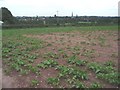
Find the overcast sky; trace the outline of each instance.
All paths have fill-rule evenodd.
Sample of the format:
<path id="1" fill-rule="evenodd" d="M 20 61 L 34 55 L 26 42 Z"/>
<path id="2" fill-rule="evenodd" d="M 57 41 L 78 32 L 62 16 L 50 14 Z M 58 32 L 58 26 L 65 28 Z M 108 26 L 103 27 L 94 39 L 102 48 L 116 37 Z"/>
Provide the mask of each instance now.
<path id="1" fill-rule="evenodd" d="M 59 11 L 58 14 L 60 16 L 71 16 L 72 13 L 72 11 L 75 17 L 77 13 L 78 16 L 86 16 L 84 15 L 89 16 L 118 16 L 118 1 L 120 0 L 0 0 L 0 7 L 6 7 L 11 11 L 14 16 L 53 16 L 58 13 L 56 12 Z"/>

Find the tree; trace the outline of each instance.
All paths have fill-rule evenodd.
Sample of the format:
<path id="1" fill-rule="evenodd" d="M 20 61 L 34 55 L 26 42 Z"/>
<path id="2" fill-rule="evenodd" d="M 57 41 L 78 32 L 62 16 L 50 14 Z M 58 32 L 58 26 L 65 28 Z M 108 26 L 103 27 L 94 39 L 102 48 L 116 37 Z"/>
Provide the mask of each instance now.
<path id="1" fill-rule="evenodd" d="M 15 19 L 16 21 L 15 17 L 13 17 L 12 13 L 5 7 L 3 7 L 1 8 L 2 12 L 2 21 L 6 24 L 15 24 Z"/>

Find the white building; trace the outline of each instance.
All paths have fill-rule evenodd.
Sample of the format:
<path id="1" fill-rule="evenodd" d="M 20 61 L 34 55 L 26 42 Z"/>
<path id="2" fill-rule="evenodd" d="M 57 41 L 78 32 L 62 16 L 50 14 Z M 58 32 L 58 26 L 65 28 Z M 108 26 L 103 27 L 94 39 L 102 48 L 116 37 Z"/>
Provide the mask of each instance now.
<path id="1" fill-rule="evenodd" d="M 1 26 L 3 22 L 1 20 L 0 22 L 0 26 Z"/>

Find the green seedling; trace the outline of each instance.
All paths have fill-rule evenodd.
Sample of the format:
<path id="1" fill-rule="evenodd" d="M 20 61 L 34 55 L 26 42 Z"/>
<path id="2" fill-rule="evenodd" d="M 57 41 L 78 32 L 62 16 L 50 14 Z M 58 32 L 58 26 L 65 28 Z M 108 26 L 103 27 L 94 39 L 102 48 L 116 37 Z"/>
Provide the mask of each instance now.
<path id="1" fill-rule="evenodd" d="M 106 61 L 104 64 L 104 65 L 109 66 L 115 66 L 114 62 L 112 61 Z"/>
<path id="2" fill-rule="evenodd" d="M 86 43 L 85 41 L 83 41 L 79 43 L 83 44 L 87 44 Z"/>
<path id="3" fill-rule="evenodd" d="M 21 69 L 20 72 L 22 75 L 27 75 L 28 74 L 28 70 L 25 70 Z"/>
<path id="4" fill-rule="evenodd" d="M 29 69 L 34 73 L 40 72 L 39 71 L 37 67 L 33 67 Z"/>
<path id="5" fill-rule="evenodd" d="M 17 64 L 21 66 L 25 65 L 25 61 L 21 60 L 18 59 L 16 62 Z"/>
<path id="6" fill-rule="evenodd" d="M 96 83 L 92 83 L 90 87 L 91 88 L 102 88 L 102 87 L 99 83 L 95 82 Z"/>
<path id="7" fill-rule="evenodd" d="M 99 43 L 102 47 L 103 46 L 105 45 L 105 41 L 106 41 L 105 37 L 100 36 L 98 37 Z"/>
<path id="8" fill-rule="evenodd" d="M 72 86 L 72 88 L 85 88 L 84 84 L 82 82 L 79 81 L 75 82 Z"/>
<path id="9" fill-rule="evenodd" d="M 48 43 L 47 46 L 52 46 L 52 44 L 50 43 Z"/>
<path id="10" fill-rule="evenodd" d="M 68 62 L 68 63 L 77 65 L 78 66 L 83 66 L 88 62 L 84 60 L 80 60 L 74 55 L 67 60 Z"/>
<path id="11" fill-rule="evenodd" d="M 2 53 L 8 53 L 12 50 L 8 48 L 7 48 L 3 48 L 2 51 Z"/>
<path id="12" fill-rule="evenodd" d="M 79 79 L 77 78 L 85 80 L 89 79 L 88 78 L 87 73 L 83 71 L 77 69 L 64 66 L 57 66 L 57 68 L 55 69 L 60 70 L 60 72 L 58 76 L 58 77 L 62 78 L 60 77 L 68 77 L 70 75 L 75 79 Z"/>
<path id="13" fill-rule="evenodd" d="M 34 59 L 28 59 L 29 62 L 32 63 L 34 62 Z"/>
<path id="14" fill-rule="evenodd" d="M 72 50 L 76 51 L 80 51 L 80 47 L 78 46 L 76 46 L 72 48 L 74 49 Z"/>
<path id="15" fill-rule="evenodd" d="M 70 84 L 72 84 L 76 81 L 73 79 L 67 79 L 67 82 Z"/>
<path id="16" fill-rule="evenodd" d="M 72 56 L 67 60 L 69 62 L 67 63 L 74 64 L 77 57 L 74 55 Z"/>
<path id="17" fill-rule="evenodd" d="M 57 78 L 48 78 L 47 81 L 48 84 L 51 84 L 55 86 L 59 85 L 59 81 L 61 81 Z"/>
<path id="18" fill-rule="evenodd" d="M 60 55 L 64 58 L 67 58 L 68 56 L 63 49 L 59 49 L 58 51 Z"/>
<path id="19" fill-rule="evenodd" d="M 116 72 L 114 72 L 107 74 L 101 73 L 97 74 L 97 77 L 106 81 L 112 84 L 116 84 L 116 85 L 120 84 L 120 79 L 118 78 L 120 75 L 120 74 Z"/>
<path id="20" fill-rule="evenodd" d="M 49 52 L 44 54 L 44 58 L 49 58 L 58 59 L 58 55 L 52 52 Z"/>
<path id="21" fill-rule="evenodd" d="M 57 63 L 59 62 L 57 62 L 53 60 L 49 59 L 47 60 L 46 60 L 39 64 L 37 66 L 41 68 L 43 68 L 54 67 L 59 64 Z"/>
<path id="22" fill-rule="evenodd" d="M 39 81 L 34 79 L 35 80 L 31 80 L 31 84 L 32 86 L 36 86 L 39 85 Z"/>
<path id="23" fill-rule="evenodd" d="M 109 73 L 110 72 L 115 71 L 113 67 L 111 66 L 106 66 L 99 64 L 95 62 L 91 63 L 89 63 L 88 66 L 88 68 L 92 70 L 96 73 Z"/>
<path id="24" fill-rule="evenodd" d="M 77 60 L 76 59 L 75 64 L 79 66 L 84 66 L 87 62 L 88 61 L 82 60 Z"/>
<path id="25" fill-rule="evenodd" d="M 90 58 L 94 58 L 95 49 L 94 51 L 94 49 L 90 50 L 86 50 L 85 48 L 85 51 L 80 55 L 85 56 Z"/>
<path id="26" fill-rule="evenodd" d="M 21 69 L 22 68 L 18 65 L 19 64 L 13 63 L 11 64 L 11 68 L 17 71 L 20 71 Z"/>

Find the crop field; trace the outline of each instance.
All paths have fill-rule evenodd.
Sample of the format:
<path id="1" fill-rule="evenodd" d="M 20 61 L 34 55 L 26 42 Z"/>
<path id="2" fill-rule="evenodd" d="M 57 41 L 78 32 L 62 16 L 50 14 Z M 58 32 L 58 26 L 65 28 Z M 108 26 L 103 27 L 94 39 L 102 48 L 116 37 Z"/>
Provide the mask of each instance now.
<path id="1" fill-rule="evenodd" d="M 17 29 L 9 29 L 3 30 L 2 35 L 3 42 L 2 43 L 2 50 L 3 82 L 3 87 L 29 88 L 117 88 L 120 80 L 118 80 L 118 74 L 119 76 L 118 69 L 118 31 L 117 26 L 88 26 L 86 27 L 53 27 L 39 28 Z"/>

